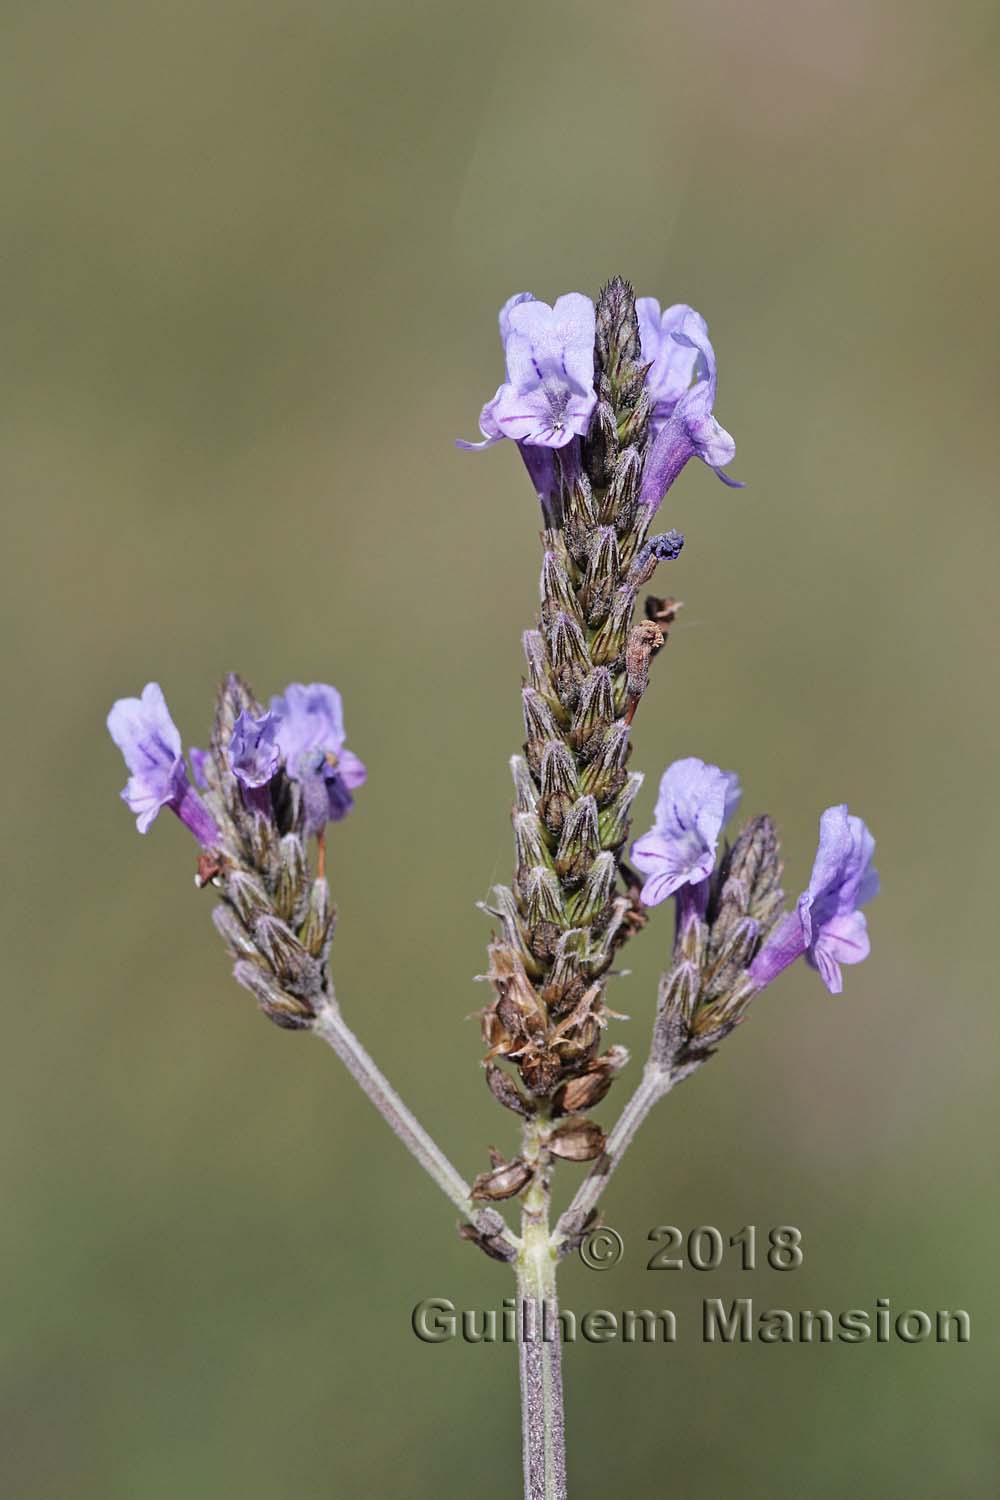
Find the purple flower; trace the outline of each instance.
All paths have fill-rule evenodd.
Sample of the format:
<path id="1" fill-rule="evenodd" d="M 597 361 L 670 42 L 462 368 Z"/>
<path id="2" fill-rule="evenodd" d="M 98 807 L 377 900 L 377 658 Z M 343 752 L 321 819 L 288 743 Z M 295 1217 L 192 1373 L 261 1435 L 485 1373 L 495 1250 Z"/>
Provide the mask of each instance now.
<path id="1" fill-rule="evenodd" d="M 689 458 L 697 456 L 717 473 L 719 478 L 732 487 L 743 487 L 720 471 L 735 455 L 735 442 L 712 415 L 717 383 L 716 360 L 704 320 L 694 310 L 685 308 L 677 326 L 678 308 L 670 308 L 662 316 L 657 334 L 652 309 L 658 307 L 653 299 L 640 299 L 650 305 L 642 316 L 656 351 L 649 355 L 643 345 L 644 357 L 653 359 L 651 394 L 654 398 L 654 428 L 656 435 L 645 462 L 639 500 L 655 510 Z M 685 354 L 677 360 L 667 348 L 672 341 Z M 679 385 L 686 370 L 694 385 Z"/>
<path id="2" fill-rule="evenodd" d="M 858 908 L 878 893 L 878 874 L 870 867 L 876 841 L 861 818 L 849 815 L 846 803 L 826 809 L 821 818 L 819 844 L 808 888 L 799 898 L 795 912 L 785 915 L 749 968 L 750 978 L 762 989 L 801 955 L 818 970 L 830 994 L 839 994 L 842 988 L 841 964 L 859 963 L 871 951 L 865 916 Z"/>
<path id="3" fill-rule="evenodd" d="M 592 301 L 581 293 L 564 294 L 552 307 L 535 299 L 531 293 L 520 293 L 507 300 L 499 315 L 499 330 L 504 350 L 507 379 L 481 410 L 479 426 L 485 440 L 476 444 L 457 439 L 457 446 L 467 450 L 487 448 L 507 437 L 516 442 L 547 516 L 551 514 L 559 488 L 559 466 L 553 449 L 578 449 L 578 439 L 586 435 L 596 401 L 593 379 L 595 313 Z M 569 451 L 562 462 L 572 468 L 579 462 L 577 451 Z"/>
<path id="4" fill-rule="evenodd" d="M 241 711 L 235 722 L 228 750 L 229 760 L 234 774 L 244 787 L 254 789 L 266 786 L 277 772 L 281 762 L 281 753 L 277 743 L 278 722 L 273 713 L 267 710 L 258 720 L 245 711 Z"/>
<path id="5" fill-rule="evenodd" d="M 342 700 L 336 689 L 324 684 L 305 685 L 294 683 L 287 686 L 284 696 L 272 698 L 271 709 L 276 727 L 276 742 L 288 776 L 301 785 L 307 833 L 320 833 L 327 822 L 342 819 L 353 805 L 352 791 L 364 783 L 367 774 L 364 765 L 345 745 Z"/>
<path id="6" fill-rule="evenodd" d="M 196 786 L 202 790 L 207 790 L 209 785 L 206 767 L 210 759 L 210 752 L 193 746 L 188 748 L 188 754 Z"/>
<path id="7" fill-rule="evenodd" d="M 651 427 L 655 437 L 691 384 L 697 358 L 697 350 L 689 343 L 685 344 L 674 338 L 673 333 L 681 331 L 686 317 L 696 321 L 703 336 L 707 339 L 707 326 L 698 313 L 685 304 L 674 304 L 661 312 L 659 302 L 653 297 L 636 298 L 636 312 L 639 326 L 642 362 L 650 366 L 646 378 L 646 390 L 652 404 Z"/>
<path id="8" fill-rule="evenodd" d="M 137 818 L 138 831 L 146 833 L 162 807 L 169 806 L 207 849 L 216 845 L 221 837 L 217 826 L 189 781 L 183 758 L 180 735 L 169 714 L 161 688 L 156 682 L 145 685 L 141 697 L 121 699 L 114 704 L 107 718 L 108 731 L 122 753 L 131 775 L 121 795 Z"/>
<path id="9" fill-rule="evenodd" d="M 281 753 L 277 744 L 277 720 L 271 712 L 265 712 L 258 720 L 243 709 L 235 721 L 228 749 L 229 761 L 234 774 L 240 783 L 245 806 L 267 818 L 271 817 L 272 807 L 269 784 L 281 765 Z"/>
<path id="10" fill-rule="evenodd" d="M 632 861 L 647 877 L 640 896 L 646 906 L 658 905 L 683 886 L 706 880 L 714 868 L 719 833 L 737 806 L 741 793 L 737 773 L 726 772 L 693 756 L 674 762 L 662 776 L 652 829 L 632 845 Z"/>

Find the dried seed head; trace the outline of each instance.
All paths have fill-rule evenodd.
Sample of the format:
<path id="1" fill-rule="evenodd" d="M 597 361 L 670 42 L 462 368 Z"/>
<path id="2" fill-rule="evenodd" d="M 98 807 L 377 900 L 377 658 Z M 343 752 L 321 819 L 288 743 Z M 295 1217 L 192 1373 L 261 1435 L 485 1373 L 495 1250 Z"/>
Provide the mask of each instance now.
<path id="1" fill-rule="evenodd" d="M 523 1095 L 510 1075 L 494 1063 L 488 1062 L 485 1069 L 487 1085 L 495 1098 L 505 1107 L 524 1118 L 531 1118 L 534 1112 L 533 1104 Z"/>
<path id="2" fill-rule="evenodd" d="M 601 1155 L 605 1146 L 605 1134 L 601 1127 L 594 1122 L 586 1119 L 574 1119 L 552 1131 L 548 1141 L 548 1149 L 556 1156 L 567 1160 L 580 1161 L 592 1160 Z"/>
<path id="3" fill-rule="evenodd" d="M 509 1162 L 504 1162 L 494 1167 L 490 1172 L 477 1175 L 473 1181 L 470 1196 L 474 1201 L 500 1201 L 513 1197 L 524 1189 L 533 1178 L 534 1170 L 518 1157 Z"/>

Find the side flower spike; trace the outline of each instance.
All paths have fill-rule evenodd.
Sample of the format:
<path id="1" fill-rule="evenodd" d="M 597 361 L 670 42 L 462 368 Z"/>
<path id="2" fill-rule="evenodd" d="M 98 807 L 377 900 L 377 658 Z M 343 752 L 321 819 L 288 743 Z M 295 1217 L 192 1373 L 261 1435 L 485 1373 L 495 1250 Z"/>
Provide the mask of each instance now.
<path id="1" fill-rule="evenodd" d="M 865 915 L 858 909 L 879 892 L 879 878 L 871 863 L 876 842 L 861 817 L 849 815 L 846 803 L 826 809 L 821 817 L 819 843 L 809 884 L 798 900 L 795 911 L 784 916 L 749 968 L 749 977 L 760 990 L 802 955 L 818 972 L 831 995 L 842 991 L 841 965 L 862 962 L 871 951 Z"/>
<path id="2" fill-rule="evenodd" d="M 348 813 L 353 805 L 352 791 L 364 783 L 368 772 L 359 758 L 346 748 L 342 702 L 339 692 L 330 685 L 291 683 L 282 695 L 271 700 L 271 713 L 274 717 L 277 750 L 284 762 L 286 775 L 301 785 L 306 834 L 320 833 L 328 821 L 338 821 Z"/>
<path id="3" fill-rule="evenodd" d="M 654 400 L 654 426 L 659 428 L 645 461 L 639 500 L 655 512 L 671 485 L 690 458 L 697 456 L 717 473 L 718 477 L 730 487 L 743 487 L 721 471 L 735 457 L 735 442 L 712 415 L 717 385 L 716 359 L 704 319 L 691 308 L 667 308 L 656 331 L 652 308 L 644 316 L 653 353 L 643 348 L 644 358 L 652 358 L 652 368 L 647 377 Z M 677 345 L 678 356 L 668 348 L 670 343 Z M 656 309 L 655 299 L 641 299 Z M 687 385 L 693 374 L 694 384 Z"/>
<path id="4" fill-rule="evenodd" d="M 108 714 L 107 725 L 112 738 L 122 753 L 131 775 L 121 795 L 136 816 L 138 831 L 146 834 L 162 807 L 169 807 L 186 825 L 205 848 L 215 847 L 220 841 L 220 832 L 213 818 L 190 783 L 184 761 L 180 735 L 172 720 L 159 684 L 148 683 L 140 698 L 119 699 Z"/>
<path id="5" fill-rule="evenodd" d="M 737 774 L 691 756 L 672 763 L 661 779 L 652 828 L 632 845 L 633 864 L 647 876 L 640 895 L 645 906 L 658 905 L 685 885 L 706 881 L 714 867 L 719 836 L 722 828 L 739 803 L 741 791 Z"/>

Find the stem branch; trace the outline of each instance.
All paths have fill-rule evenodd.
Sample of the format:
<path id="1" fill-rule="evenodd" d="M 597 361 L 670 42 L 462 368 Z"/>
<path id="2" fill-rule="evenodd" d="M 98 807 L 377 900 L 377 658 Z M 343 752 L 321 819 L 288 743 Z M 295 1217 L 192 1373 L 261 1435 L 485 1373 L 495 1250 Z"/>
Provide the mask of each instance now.
<path id="1" fill-rule="evenodd" d="M 332 1048 L 397 1136 L 460 1212 L 475 1223 L 484 1216 L 471 1199 L 469 1186 L 401 1099 L 344 1020 L 331 992 L 318 1010 L 311 1030 Z M 495 1235 L 498 1227 L 492 1223 L 489 1231 Z M 515 1242 L 511 1235 L 509 1242 L 513 1250 Z"/>
<path id="2" fill-rule="evenodd" d="M 553 1239 L 557 1244 L 580 1230 L 588 1217 L 596 1207 L 607 1182 L 619 1164 L 639 1128 L 654 1105 L 669 1092 L 687 1074 L 666 1072 L 648 1062 L 640 1081 L 608 1136 L 604 1151 L 579 1188 L 570 1204 L 558 1221 Z"/>

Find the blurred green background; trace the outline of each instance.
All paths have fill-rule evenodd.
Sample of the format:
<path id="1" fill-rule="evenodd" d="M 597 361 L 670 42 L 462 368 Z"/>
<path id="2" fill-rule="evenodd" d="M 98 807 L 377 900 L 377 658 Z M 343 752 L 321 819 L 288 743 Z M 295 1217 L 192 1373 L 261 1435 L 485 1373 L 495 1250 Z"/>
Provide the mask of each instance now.
<path id="1" fill-rule="evenodd" d="M 651 3 L 378 4 L 17 2 L 2 7 L 3 609 L 8 641 L 5 926 L 0 1322 L 3 1490 L 19 1500 L 316 1495 L 512 1497 L 520 1481 L 513 1349 L 417 1343 L 408 1316 L 423 1296 L 497 1307 L 510 1280 L 454 1234 L 454 1217 L 322 1047 L 269 1027 L 230 980 L 184 829 L 166 816 L 141 840 L 118 796 L 124 771 L 102 725 L 110 701 L 158 678 L 186 741 L 204 744 L 215 680 L 236 666 L 267 696 L 292 679 L 335 681 L 371 781 L 333 842 L 337 984 L 347 1017 L 465 1173 L 515 1132 L 483 1088 L 475 1023 L 488 924 L 474 906 L 510 868 L 508 756 L 518 745 L 519 632 L 534 616 L 538 516 L 514 450 L 457 454 L 500 375 L 495 310 L 511 291 L 595 290 L 616 270 L 665 302 L 688 300 L 708 317 L 722 369 L 717 414 L 737 438 L 738 494 L 692 463 L 663 516 L 689 539 L 661 585 L 687 604 L 636 724 L 644 819 L 666 761 L 694 753 L 741 771 L 748 810 L 769 809 L 784 832 L 790 890 L 806 881 L 820 808 L 847 797 L 877 833 L 884 892 L 871 914 L 875 953 L 834 1002 L 804 966 L 787 974 L 709 1068 L 662 1106 L 605 1198 L 626 1258 L 603 1276 L 568 1264 L 563 1297 L 575 1309 L 673 1306 L 683 1329 L 674 1348 L 577 1345 L 565 1357 L 573 1495 L 920 1496 L 995 1494 L 996 1243 L 995 796 L 996 346 L 997 11 L 987 3 Z M 790 1307 L 965 1307 L 973 1318 L 969 1346 L 704 1347 L 696 1334 L 702 1296 Z M 807 1252 L 799 1273 L 647 1273 L 649 1228 L 798 1224 Z M 643 1048 L 671 925 L 664 911 L 632 948 L 614 1038 Z"/>

